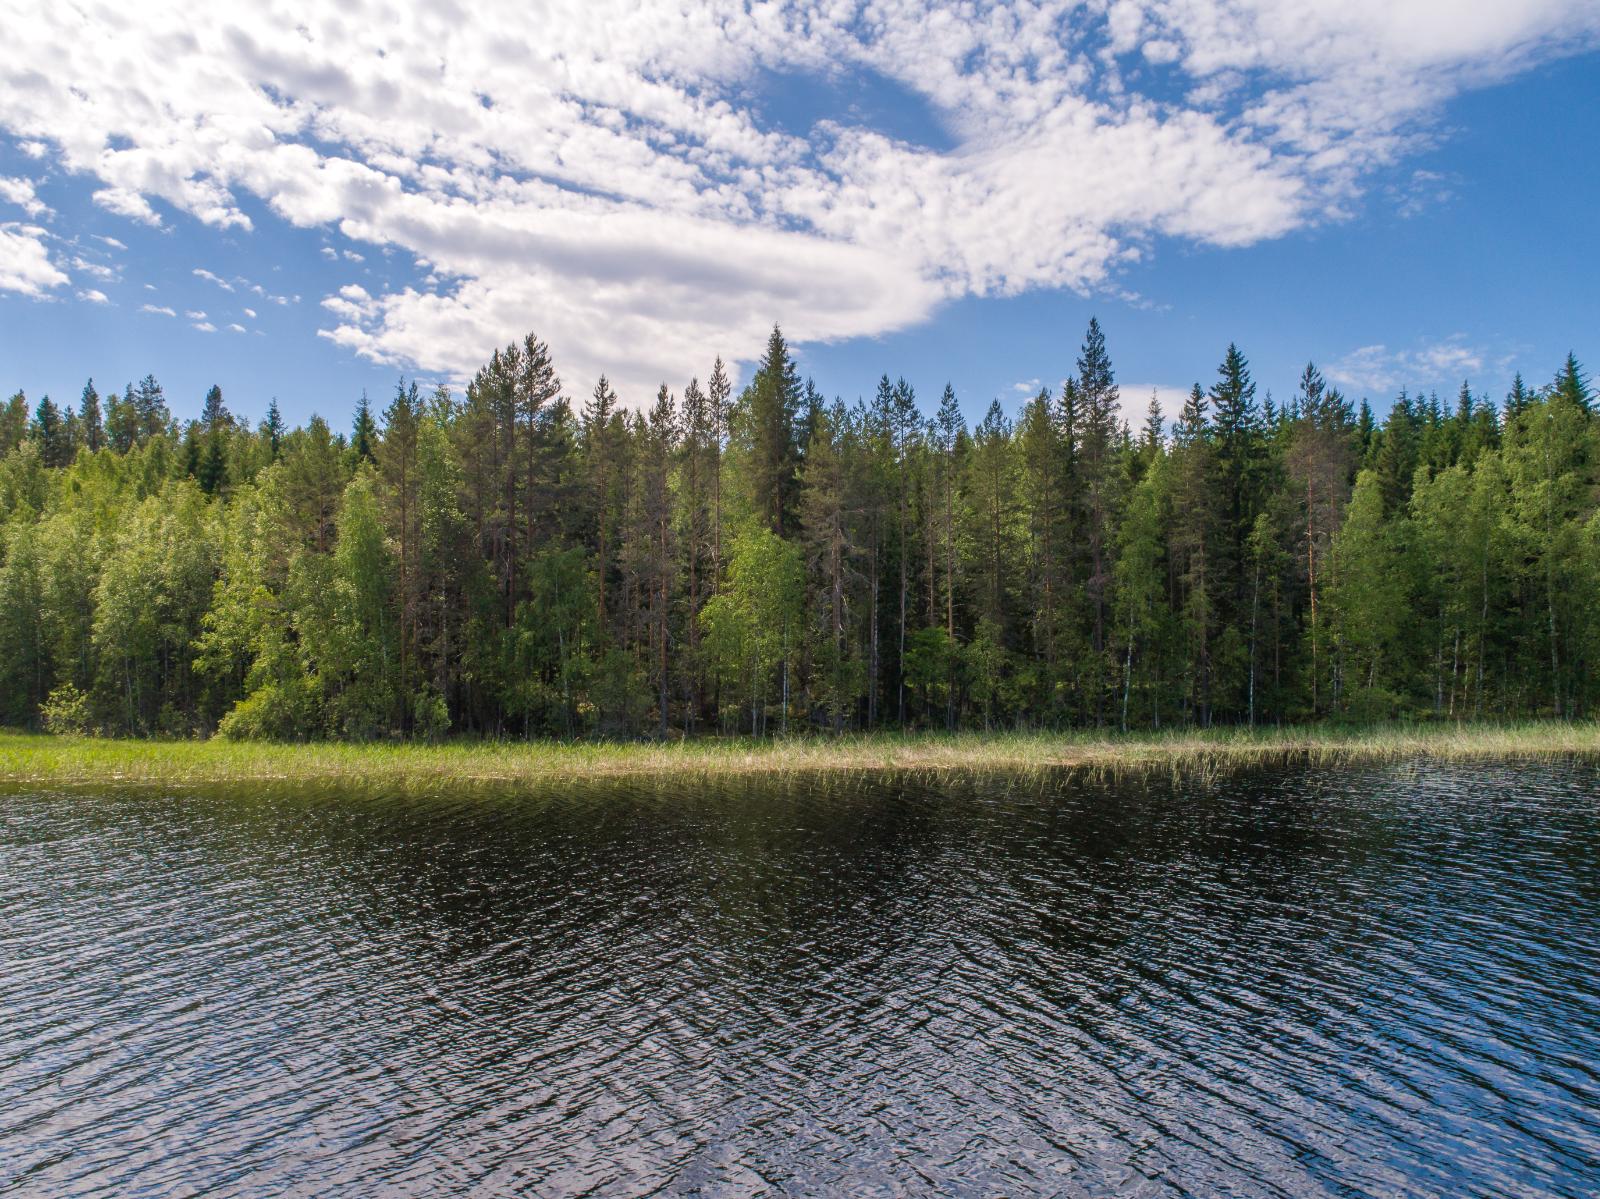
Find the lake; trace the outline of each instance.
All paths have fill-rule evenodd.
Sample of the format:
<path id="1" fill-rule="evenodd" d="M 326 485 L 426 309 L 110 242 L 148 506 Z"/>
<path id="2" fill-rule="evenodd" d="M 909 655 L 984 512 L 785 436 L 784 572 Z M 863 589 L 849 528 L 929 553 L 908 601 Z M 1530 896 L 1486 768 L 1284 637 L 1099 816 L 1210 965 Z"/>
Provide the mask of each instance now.
<path id="1" fill-rule="evenodd" d="M 394 795 L 290 789 L 0 794 L 0 1194 L 39 1195 L 934 1195 L 1021 1196 L 1595 1195 L 1600 1186 L 1600 771 L 1590 765 L 1278 770 L 1210 783 L 975 777 L 584 784 L 531 792 Z"/>

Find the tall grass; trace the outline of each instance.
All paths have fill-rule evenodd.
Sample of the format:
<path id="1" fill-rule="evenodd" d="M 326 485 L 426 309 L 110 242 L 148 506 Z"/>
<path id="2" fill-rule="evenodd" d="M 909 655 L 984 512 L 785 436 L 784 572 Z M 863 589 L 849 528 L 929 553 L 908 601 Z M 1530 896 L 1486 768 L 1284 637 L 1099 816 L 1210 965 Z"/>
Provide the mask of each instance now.
<path id="1" fill-rule="evenodd" d="M 0 784 L 183 783 L 334 781 L 379 785 L 443 785 L 451 783 L 506 783 L 631 776 L 694 777 L 825 772 L 924 772 L 954 770 L 1030 773 L 1067 768 L 1107 775 L 1160 772 L 1206 777 L 1242 768 L 1290 764 L 1324 765 L 1391 762 L 1416 758 L 1455 761 L 1498 759 L 1531 760 L 1600 755 L 1600 724 L 1547 722 L 1506 725 L 1385 725 L 1363 728 L 1321 726 L 1284 730 L 1214 730 L 1125 735 L 1090 732 L 1048 733 L 874 734 L 761 741 L 708 739 L 654 743 L 460 741 L 440 745 L 323 743 L 304 745 L 210 741 L 112 740 L 0 732 Z"/>

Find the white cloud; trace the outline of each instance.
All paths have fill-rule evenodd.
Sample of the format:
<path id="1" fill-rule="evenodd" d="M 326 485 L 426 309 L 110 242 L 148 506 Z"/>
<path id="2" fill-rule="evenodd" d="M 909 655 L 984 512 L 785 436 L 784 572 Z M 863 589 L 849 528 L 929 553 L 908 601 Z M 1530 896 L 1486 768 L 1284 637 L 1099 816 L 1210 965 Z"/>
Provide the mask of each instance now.
<path id="1" fill-rule="evenodd" d="M 177 315 L 174 309 L 168 306 L 160 306 L 147 303 L 141 307 L 141 311 L 146 313 L 171 317 L 175 317 Z"/>
<path id="2" fill-rule="evenodd" d="M 244 333 L 247 331 L 244 326 L 237 323 L 229 323 L 226 327 L 228 331 L 238 333 Z"/>
<path id="3" fill-rule="evenodd" d="M 1487 360 L 1483 351 L 1468 344 L 1461 334 L 1441 341 L 1395 351 L 1382 344 L 1364 346 L 1351 351 L 1330 364 L 1324 372 L 1329 381 L 1363 396 L 1386 396 L 1406 387 L 1416 390 L 1447 390 L 1483 371 Z"/>
<path id="4" fill-rule="evenodd" d="M 218 229 L 251 229 L 245 206 L 259 203 L 290 223 L 422 262 L 425 282 L 326 307 L 332 340 L 374 359 L 459 374 L 532 326 L 551 343 L 574 393 L 605 368 L 642 401 L 663 376 L 679 384 L 713 355 L 751 353 L 774 318 L 799 342 L 881 333 L 917 323 L 950 298 L 1057 286 L 1116 294 L 1118 270 L 1166 237 L 1219 246 L 1246 245 L 1346 213 L 1373 168 L 1398 160 L 1452 95 L 1596 42 L 1600 10 L 1593 0 L 1016 0 L 957 6 L 925 0 L 699 0 L 598 0 L 540 7 L 535 24 L 510 0 L 477 8 L 469 22 L 433 6 L 304 0 L 290 5 L 148 3 L 134 24 L 109 0 L 64 7 L 0 0 L 13 45 L 0 68 L 0 125 L 97 181 L 96 203 L 156 226 L 155 199 Z M 932 147 L 894 139 L 841 111 L 811 128 L 780 128 L 765 118 L 761 90 L 770 71 L 813 76 L 825 108 L 828 74 L 876 73 L 913 95 L 954 144 Z M 1141 94 L 1145 63 L 1162 64 L 1163 92 Z M 324 246 L 332 262 L 371 256 Z"/>
<path id="5" fill-rule="evenodd" d="M 113 237 L 101 235 L 93 235 L 95 239 L 116 250 L 127 250 L 126 244 Z"/>
<path id="6" fill-rule="evenodd" d="M 206 312 L 202 310 L 186 310 L 184 314 L 186 318 L 195 321 L 205 320 L 207 316 Z"/>
<path id="7" fill-rule="evenodd" d="M 255 319 L 257 316 L 256 310 L 248 307 L 241 309 L 246 316 L 251 319 Z"/>
<path id="8" fill-rule="evenodd" d="M 15 291 L 27 296 L 40 297 L 53 289 L 69 282 L 69 276 L 52 262 L 45 245 L 46 231 L 38 226 L 15 223 L 0 224 L 0 291 Z"/>
<path id="9" fill-rule="evenodd" d="M 235 290 L 234 285 L 225 279 L 204 268 L 194 268 L 191 272 L 193 276 L 212 283 L 228 293 Z"/>
<path id="10" fill-rule="evenodd" d="M 75 256 L 71 263 L 73 269 L 101 280 L 111 280 L 117 278 L 117 273 L 114 268 L 88 260 L 80 256 Z"/>
<path id="11" fill-rule="evenodd" d="M 33 181 L 21 178 L 0 176 L 0 201 L 21 207 L 29 218 L 37 218 L 53 214 L 52 210 L 37 197 Z"/>
<path id="12" fill-rule="evenodd" d="M 193 328 L 204 333 L 211 333 L 216 332 L 216 326 L 208 321 L 200 321 L 193 324 Z"/>
<path id="13" fill-rule="evenodd" d="M 109 304 L 109 298 L 104 292 L 97 289 L 90 288 L 78 291 L 77 295 L 80 300 L 100 305 Z"/>
<path id="14" fill-rule="evenodd" d="M 92 198 L 96 204 L 110 212 L 153 226 L 161 226 L 161 219 L 141 193 L 126 188 L 112 187 L 96 191 Z"/>

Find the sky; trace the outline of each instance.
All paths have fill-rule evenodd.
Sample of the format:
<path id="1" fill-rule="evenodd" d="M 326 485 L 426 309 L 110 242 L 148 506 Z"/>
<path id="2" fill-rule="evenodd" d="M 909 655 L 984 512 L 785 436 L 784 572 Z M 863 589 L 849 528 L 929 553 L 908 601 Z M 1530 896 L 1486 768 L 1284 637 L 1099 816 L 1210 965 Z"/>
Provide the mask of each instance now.
<path id="1" fill-rule="evenodd" d="M 178 417 L 194 416 L 213 382 L 235 412 L 257 419 L 274 396 L 291 423 L 318 411 L 342 428 L 363 390 L 381 405 L 401 376 L 460 387 L 492 350 L 533 332 L 549 344 L 568 394 L 581 403 L 603 371 L 633 405 L 706 374 L 719 353 L 745 375 L 776 321 L 824 395 L 870 396 L 881 373 L 907 378 L 929 409 L 948 380 L 974 421 L 996 397 L 1009 409 L 1070 373 L 1089 316 L 1100 317 L 1130 415 L 1155 395 L 1169 414 L 1237 341 L 1263 389 L 1287 399 L 1306 361 L 1382 412 L 1399 390 L 1504 394 L 1514 370 L 1543 383 L 1570 350 L 1599 365 L 1600 0 L 967 0 L 536 0 L 535 4 L 253 3 L 196 5 L 0 2 L 9 48 L 0 65 L 0 389 L 74 400 L 89 375 L 103 391 L 154 372 Z"/>

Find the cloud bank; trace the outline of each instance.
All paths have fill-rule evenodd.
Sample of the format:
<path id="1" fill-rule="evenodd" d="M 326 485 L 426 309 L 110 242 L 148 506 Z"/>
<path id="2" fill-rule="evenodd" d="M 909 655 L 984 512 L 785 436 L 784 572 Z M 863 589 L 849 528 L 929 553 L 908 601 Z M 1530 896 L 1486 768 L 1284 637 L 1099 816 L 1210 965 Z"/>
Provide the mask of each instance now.
<path id="1" fill-rule="evenodd" d="M 436 374 L 464 375 L 497 346 L 532 328 L 551 343 L 573 393 L 607 368 L 642 402 L 657 381 L 704 373 L 712 355 L 750 353 L 776 318 L 797 342 L 880 334 L 917 323 L 951 297 L 1113 286 L 1116 271 L 1167 237 L 1214 246 L 1243 246 L 1347 213 L 1370 174 L 1418 145 L 1443 103 L 1462 91 L 1597 44 L 1600 7 L 1594 0 L 974 0 L 933 5 L 905 0 L 585 0 L 404 6 L 382 1 L 116 5 L 95 0 L 48 6 L 0 0 L 12 44 L 0 67 L 0 127 L 28 148 L 41 173 L 59 168 L 88 180 L 95 203 L 130 221 L 161 227 L 181 216 L 248 238 L 255 202 L 292 224 L 419 260 L 419 282 L 387 293 L 326 296 L 324 336 L 362 356 Z M 40 296 L 71 281 L 46 246 L 32 180 L 6 180 L 0 198 L 24 210 L 0 229 L 0 287 Z M 940 147 L 899 140 L 825 101 L 842 78 L 878 80 L 949 133 Z M 802 123 L 770 115 L 764 85 L 777 75 L 801 75 L 821 108 Z"/>

